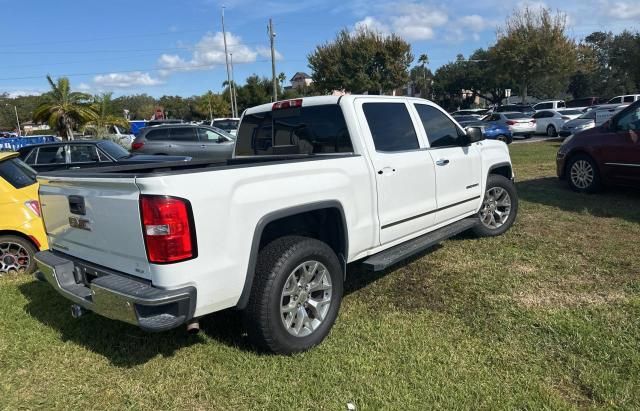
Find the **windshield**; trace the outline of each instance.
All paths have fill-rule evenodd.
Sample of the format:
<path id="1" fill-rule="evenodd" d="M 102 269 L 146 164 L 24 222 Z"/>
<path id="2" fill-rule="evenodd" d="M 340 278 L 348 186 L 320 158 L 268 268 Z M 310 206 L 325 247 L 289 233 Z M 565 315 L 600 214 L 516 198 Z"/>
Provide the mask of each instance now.
<path id="1" fill-rule="evenodd" d="M 559 110 L 558 112 L 563 115 L 580 115 L 583 113 L 579 110 Z"/>
<path id="2" fill-rule="evenodd" d="M 595 120 L 596 115 L 596 111 L 594 110 L 592 110 L 578 117 L 580 119 L 588 119 Z"/>
<path id="3" fill-rule="evenodd" d="M 503 115 L 508 119 L 527 119 L 528 117 L 520 113 L 507 113 Z"/>
<path id="4" fill-rule="evenodd" d="M 18 158 L 12 158 L 0 163 L 0 176 L 15 188 L 20 189 L 36 183 L 36 171 L 34 170 Z"/>
<path id="5" fill-rule="evenodd" d="M 212 126 L 215 127 L 219 128 L 226 131 L 232 131 L 237 129 L 239 124 L 239 120 L 218 120 L 213 122 Z"/>
<path id="6" fill-rule="evenodd" d="M 117 160 L 127 157 L 130 155 L 128 151 L 121 146 L 111 141 L 102 141 L 97 145 L 110 156 Z"/>

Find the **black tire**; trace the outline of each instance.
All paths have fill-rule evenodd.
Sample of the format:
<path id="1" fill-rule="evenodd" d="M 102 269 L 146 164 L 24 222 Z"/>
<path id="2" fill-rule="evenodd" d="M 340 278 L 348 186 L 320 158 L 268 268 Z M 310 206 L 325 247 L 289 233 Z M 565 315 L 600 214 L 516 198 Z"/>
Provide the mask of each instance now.
<path id="1" fill-rule="evenodd" d="M 509 144 L 509 140 L 507 136 L 502 134 L 496 137 L 496 140 L 504 142 L 505 144 Z"/>
<path id="2" fill-rule="evenodd" d="M 548 137 L 555 137 L 557 136 L 557 132 L 555 126 L 553 125 L 549 125 L 547 128 L 546 132 Z"/>
<path id="3" fill-rule="evenodd" d="M 2 235 L 0 238 L 0 275 L 3 275 L 13 271 L 19 271 L 12 268 L 8 268 L 14 261 L 25 268 L 19 269 L 26 274 L 31 274 L 35 271 L 36 267 L 34 256 L 37 251 L 36 247 L 29 241 L 19 236 L 7 235 Z"/>
<path id="4" fill-rule="evenodd" d="M 275 240 L 263 248 L 258 255 L 255 276 L 249 301 L 244 314 L 246 330 L 251 341 L 259 348 L 279 354 L 290 354 L 307 350 L 323 341 L 329 333 L 337 317 L 343 294 L 343 270 L 336 254 L 327 244 L 315 239 L 299 236 L 286 236 Z M 281 310 L 283 290 L 289 277 L 299 265 L 311 260 L 319 262 L 325 266 L 331 281 L 331 301 L 323 320 L 311 334 L 304 336 L 292 335 L 283 322 Z"/>
<path id="5" fill-rule="evenodd" d="M 566 178 L 571 189 L 577 192 L 584 193 L 595 193 L 601 189 L 601 179 L 599 170 L 596 163 L 590 156 L 583 154 L 579 154 L 570 158 L 566 166 Z M 590 167 L 592 171 L 592 177 L 590 181 L 586 176 L 587 171 Z M 583 169 L 582 173 L 578 170 Z"/>
<path id="6" fill-rule="evenodd" d="M 522 138 L 527 139 L 528 139 L 532 137 L 532 136 L 531 134 L 527 134 Z"/>
<path id="7" fill-rule="evenodd" d="M 518 208 L 518 198 L 516 189 L 514 183 L 509 179 L 501 175 L 494 174 L 490 174 L 486 186 L 483 200 L 483 204 L 478 214 L 478 221 L 475 227 L 472 229 L 475 235 L 479 237 L 490 237 L 504 234 L 513 224 L 517 216 Z M 508 195 L 510 200 L 509 204 L 509 213 L 505 221 L 498 227 L 493 228 L 483 223 L 483 213 L 485 210 L 485 206 L 489 206 L 488 192 L 495 188 L 502 188 Z M 495 208 L 499 211 L 503 212 L 504 207 L 500 206 Z"/>

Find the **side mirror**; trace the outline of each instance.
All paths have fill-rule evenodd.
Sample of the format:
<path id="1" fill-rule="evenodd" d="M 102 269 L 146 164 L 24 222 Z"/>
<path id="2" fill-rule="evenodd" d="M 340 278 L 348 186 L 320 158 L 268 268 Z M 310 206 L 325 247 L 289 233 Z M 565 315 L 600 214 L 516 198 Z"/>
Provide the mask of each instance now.
<path id="1" fill-rule="evenodd" d="M 468 139 L 469 144 L 470 144 L 484 140 L 484 136 L 482 128 L 477 126 L 470 126 L 465 129 Z"/>

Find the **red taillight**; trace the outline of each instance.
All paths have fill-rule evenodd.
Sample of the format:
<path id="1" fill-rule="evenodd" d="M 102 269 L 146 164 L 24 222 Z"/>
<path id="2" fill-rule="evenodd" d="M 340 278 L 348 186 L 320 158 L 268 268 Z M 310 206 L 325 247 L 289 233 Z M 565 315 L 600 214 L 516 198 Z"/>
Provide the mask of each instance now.
<path id="1" fill-rule="evenodd" d="M 515 125 L 516 123 L 516 122 L 511 120 L 507 120 L 506 123 L 508 125 Z"/>
<path id="2" fill-rule="evenodd" d="M 162 264 L 182 261 L 196 257 L 195 235 L 189 203 L 183 199 L 165 196 L 142 195 L 140 199 L 140 204 L 143 232 L 149 262 Z"/>
<path id="3" fill-rule="evenodd" d="M 132 142 L 131 149 L 134 150 L 138 150 L 144 147 L 144 142 L 134 142 L 133 144 Z"/>
<path id="4" fill-rule="evenodd" d="M 29 200 L 24 203 L 27 208 L 34 213 L 37 217 L 41 217 L 41 212 L 40 203 L 36 200 Z"/>
<path id="5" fill-rule="evenodd" d="M 272 105 L 272 110 L 276 110 L 290 108 L 297 108 L 302 106 L 302 99 L 297 99 L 293 100 L 286 100 L 277 102 Z"/>

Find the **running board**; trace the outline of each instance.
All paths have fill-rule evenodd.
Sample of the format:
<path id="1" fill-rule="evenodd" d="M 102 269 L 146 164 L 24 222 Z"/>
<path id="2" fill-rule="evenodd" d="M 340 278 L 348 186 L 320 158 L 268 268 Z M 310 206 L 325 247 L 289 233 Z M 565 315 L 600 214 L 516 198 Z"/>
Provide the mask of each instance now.
<path id="1" fill-rule="evenodd" d="M 399 262 L 428 249 L 441 242 L 447 239 L 463 232 L 473 227 L 477 224 L 477 217 L 466 218 L 416 238 L 387 249 L 369 257 L 361 263 L 368 271 L 382 271 Z"/>

